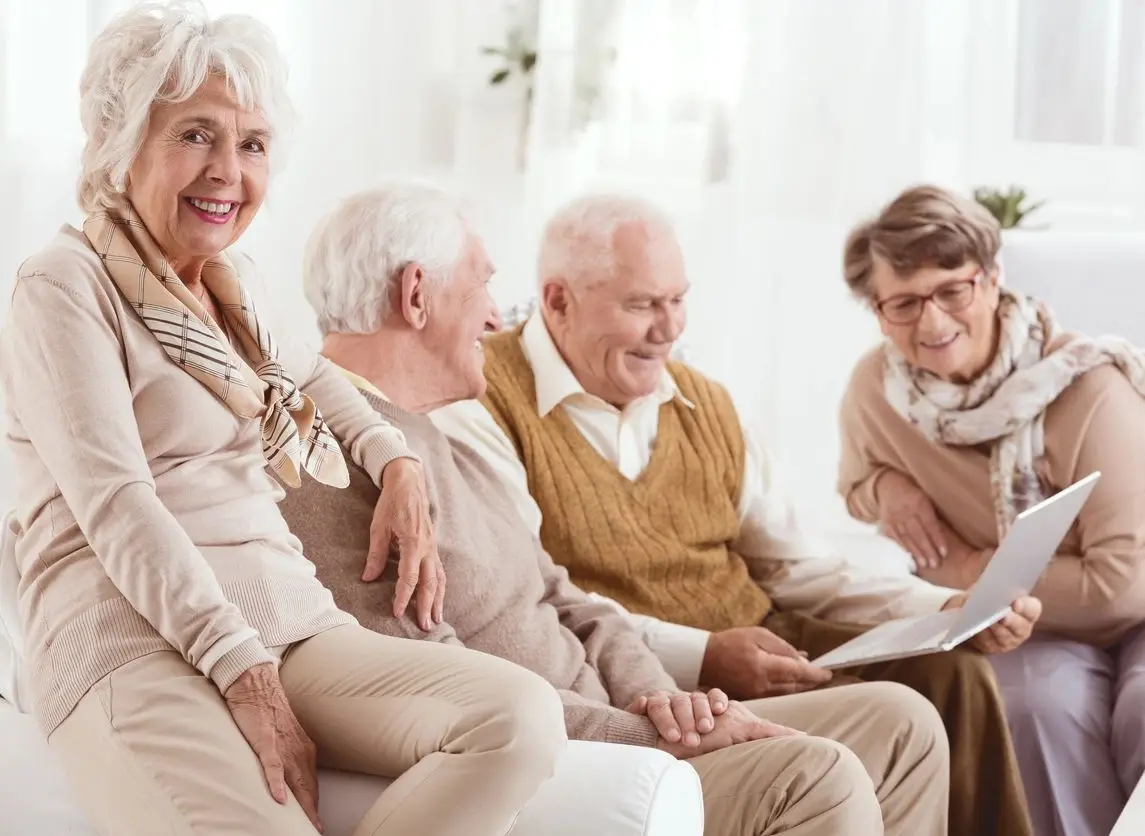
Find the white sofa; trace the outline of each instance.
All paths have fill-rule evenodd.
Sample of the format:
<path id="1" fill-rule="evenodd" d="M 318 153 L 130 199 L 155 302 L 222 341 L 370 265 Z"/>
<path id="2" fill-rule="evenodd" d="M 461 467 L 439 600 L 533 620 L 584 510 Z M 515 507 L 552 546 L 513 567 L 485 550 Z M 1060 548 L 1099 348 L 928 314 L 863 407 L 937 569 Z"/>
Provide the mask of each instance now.
<path id="1" fill-rule="evenodd" d="M 698 775 L 689 765 L 655 749 L 598 743 L 571 742 L 553 777 L 522 811 L 513 831 L 514 836 L 701 836 L 703 829 L 703 804 Z M 46 744 L 28 709 L 28 697 L 22 664 L 22 645 L 16 602 L 17 575 L 8 515 L 0 526 L 0 834 L 47 836 L 96 836 L 72 800 L 60 766 Z M 328 836 L 350 836 L 355 825 L 388 782 L 378 778 L 330 770 L 320 770 L 320 811 Z"/>

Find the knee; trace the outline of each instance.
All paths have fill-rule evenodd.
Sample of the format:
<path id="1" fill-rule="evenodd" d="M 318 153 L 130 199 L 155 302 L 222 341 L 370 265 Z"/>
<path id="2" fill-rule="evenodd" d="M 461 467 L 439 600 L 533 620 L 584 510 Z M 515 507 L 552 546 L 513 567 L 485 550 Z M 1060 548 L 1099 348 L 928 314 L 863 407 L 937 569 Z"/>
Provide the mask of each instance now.
<path id="1" fill-rule="evenodd" d="M 887 739 L 895 741 L 906 751 L 911 752 L 919 762 L 932 764 L 936 769 L 947 768 L 949 760 L 949 745 L 944 723 L 936 707 L 925 697 L 910 687 L 892 682 L 872 682 L 849 686 L 863 701 L 858 711 L 866 717 L 873 728 L 885 729 Z"/>
<path id="2" fill-rule="evenodd" d="M 528 670 L 511 663 L 497 667 L 498 687 L 494 705 L 490 706 L 483 728 L 483 734 L 487 747 L 498 751 L 507 760 L 521 764 L 524 768 L 552 773 L 558 759 L 568 744 L 562 703 L 556 690 L 544 679 Z"/>
<path id="3" fill-rule="evenodd" d="M 858 822 L 869 816 L 881 822 L 881 813 L 875 785 L 866 767 L 858 755 L 841 743 L 824 738 L 808 737 L 801 741 L 800 769 L 810 782 L 806 796 L 815 798 L 818 806 L 824 809 L 849 808 Z"/>
<path id="4" fill-rule="evenodd" d="M 938 677 L 949 678 L 965 687 L 983 687 L 995 692 L 997 688 L 997 682 L 989 656 L 969 649 L 959 648 L 951 651 L 919 657 L 922 665 L 928 672 Z"/>
<path id="5" fill-rule="evenodd" d="M 1002 688 L 1002 695 L 1009 724 L 1016 732 L 1039 729 L 1047 730 L 1056 737 L 1069 730 L 1078 730 L 1089 736 L 1095 733 L 1101 738 L 1107 737 L 1108 709 L 1098 705 L 1092 692 L 1081 683 L 1069 680 L 1057 681 L 1058 677 L 1051 675 L 1048 680 L 1015 683 Z"/>

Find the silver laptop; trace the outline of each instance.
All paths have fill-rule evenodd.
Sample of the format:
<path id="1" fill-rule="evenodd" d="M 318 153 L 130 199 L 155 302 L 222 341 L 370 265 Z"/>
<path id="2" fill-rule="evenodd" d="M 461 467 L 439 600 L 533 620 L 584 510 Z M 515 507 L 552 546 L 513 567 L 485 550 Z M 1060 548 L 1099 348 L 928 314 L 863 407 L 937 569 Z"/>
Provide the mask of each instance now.
<path id="1" fill-rule="evenodd" d="M 834 669 L 950 650 L 1003 618 L 1014 600 L 1029 593 L 1035 585 L 1090 494 L 1101 474 L 1095 471 L 1062 491 L 1019 514 L 961 608 L 885 622 L 811 662 L 825 669 Z"/>

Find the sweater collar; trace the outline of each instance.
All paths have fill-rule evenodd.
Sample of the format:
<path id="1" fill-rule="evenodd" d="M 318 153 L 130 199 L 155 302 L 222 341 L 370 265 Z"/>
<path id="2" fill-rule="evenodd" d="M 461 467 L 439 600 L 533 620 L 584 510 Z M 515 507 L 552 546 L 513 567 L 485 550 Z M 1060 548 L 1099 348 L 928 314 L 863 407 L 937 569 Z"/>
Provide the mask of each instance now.
<path id="1" fill-rule="evenodd" d="M 539 311 L 531 315 L 523 328 L 521 338 L 522 349 L 534 373 L 538 414 L 544 418 L 556 407 L 571 398 L 586 398 L 604 403 L 587 393 L 561 355 Z M 680 391 L 670 372 L 665 369 L 657 389 L 645 398 L 661 405 L 675 398 L 690 409 L 695 407 Z"/>

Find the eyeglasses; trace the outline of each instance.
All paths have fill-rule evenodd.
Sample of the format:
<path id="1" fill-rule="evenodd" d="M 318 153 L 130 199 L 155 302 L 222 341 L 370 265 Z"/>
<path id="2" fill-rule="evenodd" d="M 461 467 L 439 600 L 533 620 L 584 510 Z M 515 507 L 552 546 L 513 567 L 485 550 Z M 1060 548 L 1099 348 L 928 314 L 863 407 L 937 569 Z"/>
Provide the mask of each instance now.
<path id="1" fill-rule="evenodd" d="M 949 281 L 937 287 L 930 294 L 899 294 L 878 302 L 874 306 L 879 314 L 890 323 L 901 325 L 913 324 L 921 317 L 927 302 L 933 300 L 939 309 L 947 313 L 953 313 L 966 309 L 974 300 L 977 288 L 983 276 L 982 272 L 978 272 L 973 278 Z"/>

